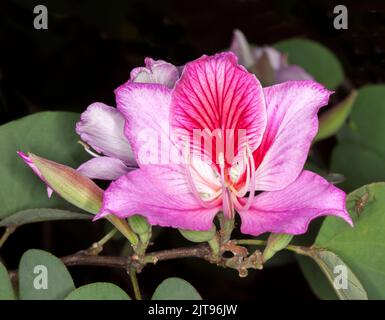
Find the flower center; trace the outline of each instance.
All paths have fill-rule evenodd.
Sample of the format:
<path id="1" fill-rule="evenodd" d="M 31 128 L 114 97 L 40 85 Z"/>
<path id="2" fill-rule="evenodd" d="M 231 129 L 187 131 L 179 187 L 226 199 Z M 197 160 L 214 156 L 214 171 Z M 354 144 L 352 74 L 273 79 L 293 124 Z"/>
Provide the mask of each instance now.
<path id="1" fill-rule="evenodd" d="M 242 162 L 237 164 L 230 169 L 226 168 L 225 163 L 224 155 L 221 151 L 218 155 L 218 159 L 220 172 L 218 173 L 211 168 L 211 179 L 205 174 L 195 167 L 191 161 L 190 156 L 185 166 L 187 179 L 192 192 L 199 203 L 206 208 L 211 208 L 217 206 L 222 202 L 223 212 L 226 217 L 233 218 L 235 213 L 235 208 L 238 212 L 248 210 L 254 200 L 255 180 L 255 165 L 252 153 L 247 145 L 244 151 Z M 197 187 L 197 179 L 208 187 L 211 192 L 201 192 Z M 244 176 L 245 180 L 242 188 L 238 190 L 236 186 L 239 179 Z M 245 198 L 248 192 L 249 196 Z"/>

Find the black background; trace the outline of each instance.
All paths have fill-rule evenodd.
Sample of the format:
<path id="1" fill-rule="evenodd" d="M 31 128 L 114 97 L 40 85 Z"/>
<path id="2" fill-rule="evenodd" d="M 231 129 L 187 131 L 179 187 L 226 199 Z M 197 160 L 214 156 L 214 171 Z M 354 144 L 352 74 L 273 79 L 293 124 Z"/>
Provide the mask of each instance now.
<path id="1" fill-rule="evenodd" d="M 176 0 L 154 1 L 145 0 L 89 1 L 44 1 L 0 0 L 0 124 L 41 110 L 67 110 L 82 112 L 91 102 L 100 101 L 114 106 L 113 90 L 128 79 L 130 70 L 136 66 L 142 65 L 145 56 L 163 59 L 180 65 L 203 54 L 210 54 L 225 49 L 229 46 L 234 28 L 240 28 L 252 43 L 260 45 L 273 43 L 279 40 L 295 36 L 306 37 L 320 42 L 332 49 L 342 62 L 347 77 L 355 88 L 368 83 L 385 82 L 385 7 L 382 1 L 322 1 L 280 0 L 272 1 L 250 0 Z M 139 277 L 145 297 L 150 297 L 156 286 L 166 277 L 179 276 L 191 282 L 206 299 L 250 299 L 266 297 L 315 299 L 294 260 L 288 257 L 289 262 L 280 268 L 272 266 L 258 272 L 251 272 L 248 278 L 240 279 L 234 271 L 221 269 L 193 259 L 165 262 L 146 268 Z M 2 258 L 10 269 L 16 268 L 22 252 L 30 248 L 42 248 L 59 256 L 72 253 L 88 246 L 102 235 L 105 229 L 102 221 L 94 224 L 81 221 L 46 223 L 21 227 L 7 242 L 2 253 Z M 111 281 L 130 292 L 129 280 L 123 271 L 104 268 L 78 267 L 70 269 L 77 285 L 98 281 Z M 333 26 L 333 7 L 338 4 L 346 4 L 349 14 L 349 30 L 335 30 Z M 39 3 L 47 6 L 49 14 L 48 30 L 34 30 L 33 25 L 33 7 Z M 165 230 L 158 238 L 154 250 L 186 244 L 175 230 Z M 106 254 L 119 254 L 121 243 L 116 241 L 106 246 Z M 324 147 L 328 151 L 333 143 L 329 141 Z"/>

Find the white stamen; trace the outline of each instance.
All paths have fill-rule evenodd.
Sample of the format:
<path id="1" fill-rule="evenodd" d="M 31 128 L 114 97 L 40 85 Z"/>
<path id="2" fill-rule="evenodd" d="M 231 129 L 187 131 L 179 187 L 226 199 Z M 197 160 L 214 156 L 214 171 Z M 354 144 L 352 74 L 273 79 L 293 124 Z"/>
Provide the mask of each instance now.
<path id="1" fill-rule="evenodd" d="M 85 151 L 94 157 L 99 157 L 102 156 L 96 153 L 91 150 L 89 145 L 82 141 L 78 141 L 78 143 L 82 145 Z"/>

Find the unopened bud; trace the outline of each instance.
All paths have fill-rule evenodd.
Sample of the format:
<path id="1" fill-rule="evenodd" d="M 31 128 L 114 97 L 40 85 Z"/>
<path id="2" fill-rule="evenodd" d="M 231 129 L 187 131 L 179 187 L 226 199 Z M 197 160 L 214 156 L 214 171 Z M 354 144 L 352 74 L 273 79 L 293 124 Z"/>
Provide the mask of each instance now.
<path id="1" fill-rule="evenodd" d="M 198 231 L 190 230 L 178 229 L 182 235 L 184 237 L 188 240 L 192 242 L 196 242 L 197 243 L 211 241 L 209 240 L 213 239 L 216 233 L 216 228 L 214 224 L 210 230 L 206 231 Z"/>
<path id="2" fill-rule="evenodd" d="M 99 212 L 102 204 L 103 190 L 96 185 L 92 180 L 80 174 L 74 169 L 64 165 L 42 158 L 30 153 L 27 156 L 21 153 L 19 153 L 27 164 L 38 174 L 43 181 L 63 198 L 72 204 L 88 212 L 95 214 Z"/>
<path id="3" fill-rule="evenodd" d="M 289 234 L 277 234 L 271 233 L 267 241 L 267 244 L 265 249 L 263 253 L 263 257 L 265 261 L 266 261 L 272 257 L 273 257 L 275 253 L 283 249 L 289 244 L 293 237 L 293 235 Z"/>
<path id="4" fill-rule="evenodd" d="M 149 233 L 151 229 L 151 226 L 143 216 L 138 215 L 134 215 L 128 218 L 128 220 L 129 224 L 133 231 L 139 235 L 141 235 Z"/>

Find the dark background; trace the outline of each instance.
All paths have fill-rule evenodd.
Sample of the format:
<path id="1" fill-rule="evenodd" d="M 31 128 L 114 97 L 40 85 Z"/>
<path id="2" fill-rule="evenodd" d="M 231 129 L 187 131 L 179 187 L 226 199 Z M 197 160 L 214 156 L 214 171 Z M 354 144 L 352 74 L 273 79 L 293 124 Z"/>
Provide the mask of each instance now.
<path id="1" fill-rule="evenodd" d="M 321 42 L 335 52 L 342 63 L 349 81 L 355 88 L 368 83 L 385 82 L 385 6 L 383 1 L 322 1 L 280 0 L 272 1 L 250 0 L 194 0 L 190 1 L 174 0 L 157 1 L 141 0 L 78 1 L 70 0 L 64 1 L 0 0 L 0 124 L 41 110 L 67 110 L 81 112 L 92 102 L 100 101 L 114 106 L 113 90 L 120 84 L 126 81 L 132 68 L 143 64 L 143 59 L 147 56 L 164 59 L 178 65 L 204 54 L 209 54 L 228 48 L 234 27 L 241 29 L 252 43 L 260 45 L 273 43 L 279 40 L 295 36 L 305 37 Z M 205 262 L 192 260 L 163 262 L 145 269 L 139 278 L 145 297 L 149 297 L 157 285 L 165 278 L 171 276 L 180 276 L 191 282 L 205 298 L 217 299 L 222 298 L 249 299 L 266 297 L 315 299 L 294 260 L 288 255 L 271 260 L 273 264 L 283 263 L 283 267 L 267 266 L 262 272 L 251 272 L 248 278 L 241 280 L 233 270 L 219 270 Z M 106 229 L 102 221 L 94 224 L 81 221 L 46 223 L 21 227 L 5 244 L 2 256 L 9 268 L 16 268 L 22 252 L 30 248 L 42 248 L 60 256 L 85 248 L 100 237 Z M 70 269 L 77 285 L 98 281 L 111 281 L 130 291 L 129 280 L 123 271 L 104 268 L 79 267 Z M 338 4 L 344 4 L 349 8 L 349 30 L 334 30 L 333 25 L 333 7 Z M 154 250 L 186 244 L 175 230 L 167 230 L 158 236 Z M 38 4 L 46 4 L 49 14 L 48 30 L 34 30 L 33 25 L 33 7 Z M 123 242 L 117 240 L 106 246 L 106 254 L 119 254 Z"/>

